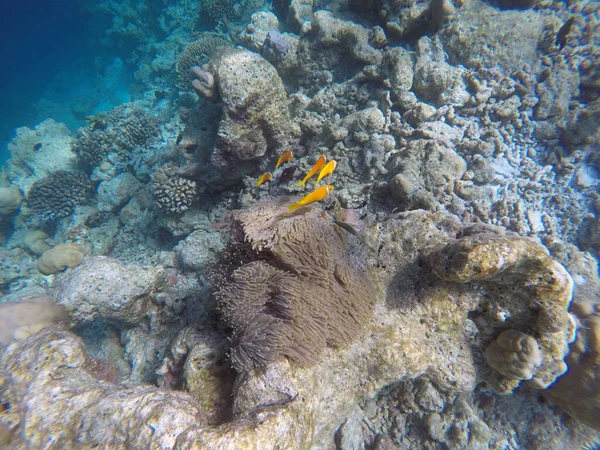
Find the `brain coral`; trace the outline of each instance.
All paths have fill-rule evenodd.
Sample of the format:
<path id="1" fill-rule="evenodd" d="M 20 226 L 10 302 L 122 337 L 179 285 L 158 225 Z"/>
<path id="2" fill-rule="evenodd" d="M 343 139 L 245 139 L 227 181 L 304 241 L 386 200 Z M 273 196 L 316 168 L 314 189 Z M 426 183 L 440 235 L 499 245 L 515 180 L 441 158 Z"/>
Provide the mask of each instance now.
<path id="1" fill-rule="evenodd" d="M 242 371 L 265 365 L 283 355 L 296 363 L 306 364 L 315 363 L 327 345 L 335 347 L 345 345 L 356 339 L 360 329 L 370 320 L 375 299 L 373 287 L 363 273 L 357 270 L 348 255 L 343 240 L 337 233 L 328 214 L 319 209 L 311 207 L 302 208 L 293 213 L 288 212 L 289 198 L 259 203 L 250 209 L 231 213 L 230 228 L 233 239 L 225 258 L 221 276 L 216 282 L 216 294 L 223 317 L 233 329 L 231 357 L 234 367 Z"/>
<path id="2" fill-rule="evenodd" d="M 84 248 L 76 244 L 70 243 L 60 244 L 52 248 L 47 250 L 42 254 L 37 263 L 37 267 L 39 272 L 45 275 L 53 274 L 65 270 L 67 267 L 72 268 L 77 266 L 81 263 L 86 252 Z"/>
<path id="3" fill-rule="evenodd" d="M 37 215 L 40 220 L 53 220 L 68 216 L 74 211 L 75 206 L 82 204 L 89 199 L 93 191 L 91 182 L 85 173 L 78 172 L 74 172 L 63 170 L 58 170 L 41 179 L 36 181 L 29 190 L 27 194 L 27 206 Z"/>

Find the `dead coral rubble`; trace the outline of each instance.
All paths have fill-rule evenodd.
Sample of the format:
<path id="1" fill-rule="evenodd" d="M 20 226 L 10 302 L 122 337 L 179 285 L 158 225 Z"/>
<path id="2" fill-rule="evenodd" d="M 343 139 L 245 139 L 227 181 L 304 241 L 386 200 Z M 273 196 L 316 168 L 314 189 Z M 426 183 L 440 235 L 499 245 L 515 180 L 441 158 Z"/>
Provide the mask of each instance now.
<path id="1" fill-rule="evenodd" d="M 240 370 L 248 370 L 274 361 L 283 355 L 298 363 L 306 364 L 315 363 L 326 346 L 344 346 L 356 339 L 360 329 L 369 321 L 375 299 L 374 292 L 368 279 L 356 269 L 346 253 L 345 244 L 336 231 L 328 214 L 314 207 L 303 208 L 296 213 L 288 213 L 289 200 L 264 202 L 248 210 L 234 212 L 231 217 L 231 231 L 234 236 L 243 237 L 243 241 L 234 241 L 233 246 L 252 246 L 242 266 L 234 270 L 218 287 L 216 293 L 224 319 L 233 329 L 231 358 L 234 366 Z"/>

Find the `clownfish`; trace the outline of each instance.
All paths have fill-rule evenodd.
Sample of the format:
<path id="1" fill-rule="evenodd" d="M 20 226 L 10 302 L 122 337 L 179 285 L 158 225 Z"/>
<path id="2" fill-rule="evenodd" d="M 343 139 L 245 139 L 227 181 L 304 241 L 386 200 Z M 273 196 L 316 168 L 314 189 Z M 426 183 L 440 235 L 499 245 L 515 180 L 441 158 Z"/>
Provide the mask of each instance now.
<path id="1" fill-rule="evenodd" d="M 319 174 L 319 175 L 315 184 L 315 185 L 318 184 L 321 179 L 329 175 L 335 170 L 337 163 L 336 161 L 332 160 L 325 165 Z"/>
<path id="2" fill-rule="evenodd" d="M 321 155 L 313 167 L 308 173 L 303 180 L 298 183 L 298 185 L 303 185 L 312 177 L 317 173 L 325 166 L 326 162 L 326 155 Z"/>
<path id="3" fill-rule="evenodd" d="M 257 187 L 263 184 L 272 180 L 272 176 L 270 172 L 266 172 L 262 174 L 255 183 L 255 187 Z"/>
<path id="4" fill-rule="evenodd" d="M 291 151 L 287 151 L 281 155 L 278 160 L 276 164 L 276 169 L 280 167 L 283 164 L 291 161 L 293 157 L 293 152 Z"/>
<path id="5" fill-rule="evenodd" d="M 327 197 L 333 189 L 333 185 L 325 185 L 319 188 L 318 188 L 309 194 L 304 197 L 299 201 L 293 204 L 288 207 L 291 212 L 302 206 L 305 206 L 315 202 L 320 201 Z"/>

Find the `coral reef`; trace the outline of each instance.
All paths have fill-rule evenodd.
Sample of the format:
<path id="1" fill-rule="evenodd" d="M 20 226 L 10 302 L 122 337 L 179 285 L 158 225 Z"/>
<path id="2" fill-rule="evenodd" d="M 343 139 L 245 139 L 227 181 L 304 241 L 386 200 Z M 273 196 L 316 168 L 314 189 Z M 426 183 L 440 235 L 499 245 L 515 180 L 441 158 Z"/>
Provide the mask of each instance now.
<path id="1" fill-rule="evenodd" d="M 0 342 L 7 347 L 0 355 L 0 447 L 265 448 L 349 448 L 501 449 L 595 448 L 600 441 L 598 356 L 598 256 L 600 252 L 599 64 L 600 24 L 598 2 L 530 0 L 302 0 L 182 1 L 81 0 L 82 8 L 102 24 L 101 36 L 93 26 L 93 67 L 59 75 L 35 103 L 36 117 L 60 117 L 68 126 L 48 120 L 6 139 L 11 156 L 0 176 Z M 336 188 L 324 202 L 289 213 L 287 205 L 313 188 L 297 184 L 322 154 L 337 164 L 329 180 Z M 73 250 L 78 266 L 66 269 L 62 243 Z M 275 169 L 279 155 L 293 151 L 293 162 Z M 256 179 L 268 171 L 273 180 L 256 188 Z M 88 170 L 90 181 L 74 169 Z M 18 193 L 29 197 L 21 206 Z"/>
<path id="2" fill-rule="evenodd" d="M 198 188 L 196 182 L 185 178 L 179 175 L 177 169 L 170 164 L 168 164 L 155 171 L 152 175 L 152 186 L 155 203 L 159 209 L 168 213 L 181 213 L 185 211 L 190 207 L 197 197 L 198 193 Z"/>
<path id="3" fill-rule="evenodd" d="M 523 68 L 527 65 L 533 68 L 539 65 L 540 60 L 537 51 L 538 43 L 543 27 L 542 15 L 535 11 L 500 11 L 479 0 L 468 3 L 467 8 L 463 8 L 460 15 L 446 27 L 441 30 L 440 37 L 453 63 L 459 63 L 468 68 L 477 69 L 482 67 L 501 70 L 507 74 Z M 515 39 L 519 39 L 519 46 L 514 45 Z"/>
<path id="4" fill-rule="evenodd" d="M 89 200 L 93 192 L 91 182 L 85 173 L 61 170 L 51 173 L 35 182 L 31 187 L 27 193 L 26 205 L 35 213 L 40 220 L 54 220 L 69 216 L 74 212 L 76 206 L 80 205 Z"/>
<path id="5" fill-rule="evenodd" d="M 52 430 L 53 442 L 70 442 L 72 430 L 79 429 L 80 444 L 110 442 L 116 438 L 112 428 L 101 421 L 117 416 L 133 432 L 136 447 L 159 446 L 238 448 L 268 448 L 330 445 L 335 433 L 352 449 L 377 438 L 399 446 L 403 438 L 413 442 L 444 442 L 456 449 L 473 439 L 483 446 L 512 441 L 522 434 L 519 412 L 524 406 L 532 417 L 538 414 L 543 439 L 564 443 L 566 448 L 578 448 L 584 442 L 592 442 L 599 436 L 572 425 L 575 434 L 563 434 L 560 427 L 548 426 L 562 420 L 557 410 L 526 395 L 521 404 L 516 395 L 498 399 L 495 408 L 489 393 L 472 393 L 482 358 L 473 358 L 472 352 L 481 354 L 494 330 L 489 323 L 476 326 L 469 318 L 469 311 L 477 311 L 482 302 L 492 318 L 500 312 L 492 310 L 496 300 L 476 287 L 452 282 L 422 283 L 432 273 L 422 264 L 459 236 L 463 226 L 447 216 L 416 211 L 400 214 L 371 228 L 365 238 L 369 251 L 369 277 L 374 280 L 377 294 L 386 300 L 375 307 L 375 320 L 369 321 L 360 341 L 346 348 L 324 350 L 327 357 L 311 368 L 296 367 L 284 359 L 238 376 L 234 385 L 232 418 L 223 424 L 223 396 L 229 392 L 213 378 L 223 370 L 219 340 L 209 332 L 189 328 L 173 341 L 171 368 L 164 366 L 164 382 L 175 374 L 174 369 L 183 370 L 195 397 L 205 388 L 208 396 L 200 400 L 200 406 L 186 393 L 141 386 L 125 388 L 100 379 L 81 342 L 71 333 L 48 328 L 24 341 L 13 343 L 1 356 L 2 396 L 12 406 L 0 418 L 13 431 L 13 442 L 37 436 L 46 436 Z M 271 233 L 265 233 L 249 224 L 248 231 L 259 245 L 281 246 Z M 147 404 L 156 405 L 152 419 L 153 433 L 145 433 L 150 415 L 130 413 Z M 60 426 L 40 419 L 44 417 L 61 416 Z M 504 296 L 520 298 L 519 294 L 503 286 Z M 264 221 L 275 225 L 278 221 L 273 216 L 265 216 Z M 35 394 L 25 395 L 33 382 L 37 387 Z M 362 419 L 368 429 L 362 438 Z M 365 417 L 355 407 L 363 404 Z M 85 263 L 62 277 L 78 271 Z M 70 390 L 58 389 L 68 383 Z M 425 437 L 417 431 L 424 427 Z M 106 301 L 100 293 L 97 300 Z M 90 419 L 82 422 L 82 414 Z M 10 366 L 10 377 L 5 376 Z"/>
<path id="6" fill-rule="evenodd" d="M 72 268 L 78 266 L 82 262 L 86 252 L 80 245 L 74 244 L 60 244 L 56 246 L 43 252 L 43 253 L 38 260 L 37 265 L 38 271 L 44 275 L 49 275 L 60 272 L 68 268 Z"/>
<path id="7" fill-rule="evenodd" d="M 228 251 L 227 264 L 236 267 L 231 273 L 226 273 L 216 287 L 216 294 L 224 319 L 233 329 L 231 357 L 233 365 L 239 370 L 248 370 L 275 361 L 282 355 L 297 363 L 310 364 L 316 362 L 326 345 L 337 347 L 347 345 L 355 339 L 361 327 L 369 320 L 375 299 L 370 283 L 352 264 L 342 240 L 333 226 L 331 217 L 319 210 L 309 206 L 290 214 L 288 210 L 289 199 L 259 203 L 250 210 L 233 212 L 231 216 L 231 234 L 238 239 Z M 243 252 L 243 247 L 249 245 L 255 253 L 246 255 L 240 261 L 238 255 Z M 265 251 L 271 256 L 263 261 Z"/>
<path id="8" fill-rule="evenodd" d="M 116 153 L 119 158 L 128 161 L 132 150 L 137 146 L 145 144 L 149 139 L 156 136 L 159 132 L 156 117 L 134 104 L 125 104 L 114 108 L 108 112 L 91 117 L 87 128 L 79 130 L 78 134 L 71 144 L 71 150 L 76 156 L 78 161 L 89 168 L 100 164 L 109 153 Z"/>

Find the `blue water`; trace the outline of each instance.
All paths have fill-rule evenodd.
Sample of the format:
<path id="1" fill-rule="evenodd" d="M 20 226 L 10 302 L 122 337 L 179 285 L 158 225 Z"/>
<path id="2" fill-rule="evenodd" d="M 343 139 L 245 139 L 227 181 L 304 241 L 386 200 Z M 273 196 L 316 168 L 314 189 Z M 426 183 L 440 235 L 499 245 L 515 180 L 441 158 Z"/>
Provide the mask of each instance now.
<path id="1" fill-rule="evenodd" d="M 3 68 L 0 73 L 0 165 L 9 158 L 7 145 L 15 134 L 15 128 L 23 126 L 32 127 L 49 117 L 66 124 L 73 131 L 84 124 L 83 117 L 99 110 L 105 110 L 128 100 L 126 84 L 128 78 L 124 67 L 111 88 L 116 94 L 108 97 L 106 105 L 86 99 L 97 87 L 96 76 L 112 66 L 105 61 L 114 59 L 115 50 L 107 47 L 99 49 L 94 38 L 100 36 L 106 18 L 92 16 L 81 9 L 78 0 L 42 0 L 38 1 L 17 1 L 3 2 L 0 24 Z"/>

